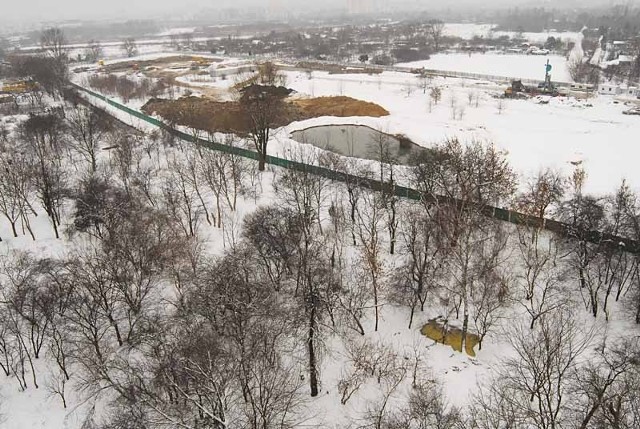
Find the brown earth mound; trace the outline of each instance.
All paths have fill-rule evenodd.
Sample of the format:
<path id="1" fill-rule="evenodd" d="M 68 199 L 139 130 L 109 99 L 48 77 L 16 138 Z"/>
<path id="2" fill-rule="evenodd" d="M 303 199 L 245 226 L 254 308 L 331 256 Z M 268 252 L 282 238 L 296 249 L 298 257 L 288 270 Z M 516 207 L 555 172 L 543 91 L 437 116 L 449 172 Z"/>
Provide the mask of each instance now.
<path id="1" fill-rule="evenodd" d="M 190 55 L 176 55 L 174 56 L 165 57 L 149 60 L 143 60 L 139 61 L 133 60 L 129 60 L 105 65 L 102 69 L 106 72 L 119 72 L 132 70 L 134 66 L 142 70 L 148 67 L 156 67 L 160 68 L 172 65 L 180 65 L 183 67 L 189 67 L 192 61 L 196 61 L 203 66 L 207 66 L 215 62 L 220 62 L 223 60 L 216 58 L 206 58 Z"/>
<path id="2" fill-rule="evenodd" d="M 143 112 L 150 114 L 157 114 L 169 122 L 201 130 L 214 132 L 233 133 L 241 135 L 248 133 L 250 129 L 250 117 L 239 102 L 218 102 L 206 99 L 194 97 L 186 97 L 178 100 L 172 100 L 152 99 L 142 107 Z M 287 108 L 282 111 L 279 117 L 275 119 L 275 126 L 283 126 L 297 119 L 296 110 Z"/>
<path id="3" fill-rule="evenodd" d="M 314 117 L 327 116 L 347 117 L 352 116 L 362 116 L 377 117 L 388 116 L 389 112 L 377 104 L 363 101 L 344 96 L 338 96 L 334 97 L 323 97 L 307 99 L 298 99 L 291 102 L 298 107 L 310 118 Z"/>
<path id="4" fill-rule="evenodd" d="M 186 97 L 176 100 L 152 99 L 142 107 L 143 112 L 150 115 L 157 114 L 167 121 L 177 124 L 206 131 L 245 134 L 250 131 L 250 118 L 240 102 L 218 102 L 204 98 L 192 97 Z M 346 97 L 322 97 L 313 99 L 286 101 L 274 122 L 276 127 L 287 125 L 292 122 L 322 116 L 335 116 L 339 117 L 360 116 L 382 117 L 390 113 L 378 105 Z"/>

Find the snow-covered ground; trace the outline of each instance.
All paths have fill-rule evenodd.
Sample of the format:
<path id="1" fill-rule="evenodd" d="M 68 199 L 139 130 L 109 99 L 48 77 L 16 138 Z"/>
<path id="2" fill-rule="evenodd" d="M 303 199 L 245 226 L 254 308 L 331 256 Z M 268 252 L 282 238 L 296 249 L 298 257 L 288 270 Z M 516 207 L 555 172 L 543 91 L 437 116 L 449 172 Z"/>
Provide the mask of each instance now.
<path id="1" fill-rule="evenodd" d="M 293 123 L 275 133 L 275 140 L 268 150 L 274 155 L 284 155 L 301 144 L 290 139 L 290 131 L 326 124 L 362 124 L 394 134 L 404 134 L 420 145 L 428 147 L 449 138 L 457 137 L 466 142 L 477 140 L 492 142 L 507 152 L 511 164 L 522 177 L 528 177 L 545 167 L 552 167 L 570 176 L 576 163 L 581 161 L 588 174 L 586 190 L 598 194 L 611 193 L 624 178 L 635 188 L 640 189 L 640 171 L 637 167 L 636 156 L 640 153 L 636 145 L 636 137 L 640 131 L 640 119 L 636 116 L 621 115 L 629 107 L 607 96 L 596 96 L 587 100 L 570 97 L 546 98 L 523 100 L 500 100 L 495 97 L 502 94 L 505 87 L 491 82 L 467 79 L 437 78 L 430 82 L 425 94 L 414 74 L 395 72 L 385 72 L 379 75 L 331 75 L 325 72 L 314 72 L 311 80 L 306 73 L 289 71 L 287 75 L 287 85 L 298 92 L 298 97 L 344 95 L 379 104 L 390 112 L 390 116 L 379 118 L 358 117 L 352 118 L 317 118 Z M 225 89 L 234 81 L 232 76 L 225 80 L 206 80 L 201 86 Z M 429 88 L 438 86 L 442 89 L 442 99 L 439 104 L 430 106 Z M 544 63 L 544 57 L 524 56 L 527 61 Z M 452 114 L 452 99 L 455 99 L 455 120 Z M 197 87 L 198 81 L 189 81 L 190 85 Z M 503 112 L 499 112 L 498 104 L 503 105 Z M 496 56 L 506 58 L 514 56 Z"/>
<path id="2" fill-rule="evenodd" d="M 552 79 L 561 82 L 572 82 L 567 66 L 567 61 L 565 57 L 554 55 L 543 56 L 518 54 L 478 53 L 467 54 L 463 53 L 455 53 L 449 54 L 443 53 L 433 55 L 430 60 L 396 64 L 399 66 L 417 68 L 423 67 L 428 69 L 479 74 L 538 80 L 544 81 L 545 75 L 545 66 L 548 59 L 553 68 L 552 73 Z"/>
<path id="3" fill-rule="evenodd" d="M 157 34 L 159 36 L 170 36 L 188 34 L 193 33 L 196 29 L 196 27 L 178 27 L 174 28 L 171 28 L 163 31 Z"/>
<path id="4" fill-rule="evenodd" d="M 319 118 L 292 124 L 287 130 L 306 128 L 324 123 L 358 123 L 380 129 L 386 132 L 404 134 L 420 145 L 429 146 L 449 138 L 457 137 L 466 142 L 477 140 L 488 141 L 507 151 L 512 166 L 524 177 L 532 175 L 545 166 L 555 168 L 568 175 L 573 171 L 573 163 L 581 161 L 588 174 L 586 190 L 599 194 L 613 192 L 624 177 L 635 189 L 640 189 L 640 171 L 637 167 L 637 157 L 640 153 L 636 137 L 640 131 L 640 117 L 621 115 L 627 107 L 605 96 L 583 100 L 565 97 L 523 100 L 502 100 L 504 110 L 500 115 L 498 107 L 499 100 L 493 97 L 502 93 L 504 88 L 488 82 L 456 79 L 437 78 L 430 84 L 443 89 L 442 101 L 429 110 L 429 95 L 415 85 L 408 95 L 408 84 L 417 85 L 417 78 L 408 74 L 386 72 L 378 76 L 356 75 L 331 75 L 316 71 L 311 81 L 304 73 L 288 72 L 288 86 L 299 92 L 316 96 L 345 95 L 379 104 L 390 112 L 390 116 L 381 118 Z M 456 104 L 456 119 L 452 119 L 451 98 Z M 286 133 L 278 133 L 277 138 L 284 139 Z M 470 105 L 468 99 L 470 95 L 474 98 Z M 480 98 L 475 108 L 475 96 Z"/>
<path id="5" fill-rule="evenodd" d="M 517 36 L 521 36 L 532 43 L 544 43 L 550 37 L 558 38 L 565 41 L 575 40 L 579 33 L 575 32 L 560 32 L 556 31 L 534 32 L 526 32 L 520 33 L 512 31 L 494 31 L 497 25 L 491 24 L 455 23 L 447 23 L 444 31 L 446 35 L 467 39 L 471 39 L 475 37 L 490 38 L 498 38 L 502 36 L 508 36 L 512 38 Z"/>

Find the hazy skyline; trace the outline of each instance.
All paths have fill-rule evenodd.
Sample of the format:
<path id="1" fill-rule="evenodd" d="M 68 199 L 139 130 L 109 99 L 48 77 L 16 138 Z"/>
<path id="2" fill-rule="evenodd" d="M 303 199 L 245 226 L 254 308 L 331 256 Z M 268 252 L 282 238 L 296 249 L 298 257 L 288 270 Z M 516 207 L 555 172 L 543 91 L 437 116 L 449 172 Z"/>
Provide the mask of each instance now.
<path id="1" fill-rule="evenodd" d="M 479 7 L 477 0 L 452 0 L 445 2 L 434 0 L 323 0 L 320 6 L 297 0 L 184 0 L 178 2 L 174 0 L 111 0 L 107 2 L 91 0 L 24 0 L 10 3 L 2 9 L 2 22 L 48 22 L 60 20 L 87 19 L 155 18 L 169 16 L 175 18 L 191 18 L 203 9 L 210 10 L 221 8 L 238 8 L 274 10 L 279 9 L 298 12 L 306 9 L 347 10 L 357 12 L 402 6 L 409 8 L 440 9 L 454 8 L 462 6 Z M 536 6 L 562 7 L 582 6 L 590 4 L 599 4 L 626 3 L 635 5 L 640 4 L 640 0 L 562 0 L 562 6 L 557 1 L 507 0 L 490 0 L 481 4 L 483 8 L 498 6 L 502 7 L 531 5 Z"/>

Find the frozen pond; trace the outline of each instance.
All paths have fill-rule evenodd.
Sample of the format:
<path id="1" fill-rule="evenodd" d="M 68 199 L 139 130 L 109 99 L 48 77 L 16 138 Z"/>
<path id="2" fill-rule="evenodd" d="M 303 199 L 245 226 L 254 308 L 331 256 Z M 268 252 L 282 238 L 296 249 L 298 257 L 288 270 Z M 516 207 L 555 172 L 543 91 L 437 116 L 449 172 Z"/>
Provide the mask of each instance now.
<path id="1" fill-rule="evenodd" d="M 322 125 L 292 132 L 291 138 L 300 143 L 308 144 L 346 156 L 372 160 L 389 159 L 401 164 L 411 164 L 424 149 L 404 137 L 390 135 L 366 126 L 358 125 Z"/>

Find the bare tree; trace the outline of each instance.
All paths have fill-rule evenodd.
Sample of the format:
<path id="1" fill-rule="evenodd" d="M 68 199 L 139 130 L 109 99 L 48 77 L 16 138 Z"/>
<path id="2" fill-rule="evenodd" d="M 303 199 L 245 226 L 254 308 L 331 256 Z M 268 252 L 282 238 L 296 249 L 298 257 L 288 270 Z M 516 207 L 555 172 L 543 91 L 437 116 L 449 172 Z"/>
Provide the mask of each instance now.
<path id="1" fill-rule="evenodd" d="M 442 97 L 442 92 L 440 88 L 439 87 L 435 87 L 431 89 L 430 94 L 430 99 L 437 105 L 440 101 Z"/>
<path id="2" fill-rule="evenodd" d="M 271 207 L 259 209 L 245 218 L 243 235 L 254 247 L 260 262 L 259 267 L 265 271 L 264 277 L 274 290 L 279 291 L 283 288 L 286 280 L 292 271 L 299 240 L 302 233 L 299 221 L 291 214 L 290 210 Z"/>
<path id="3" fill-rule="evenodd" d="M 396 279 L 392 284 L 393 290 L 391 296 L 396 302 L 408 305 L 411 309 L 409 324 L 409 330 L 412 326 L 416 307 L 423 311 L 429 295 L 442 286 L 442 277 L 446 264 L 447 252 L 446 243 L 437 223 L 416 209 L 408 209 L 405 214 L 402 223 L 401 233 L 403 244 L 404 263 L 398 267 Z"/>
<path id="4" fill-rule="evenodd" d="M 518 297 L 518 302 L 522 304 L 530 315 L 532 329 L 537 319 L 568 304 L 568 294 L 563 291 L 562 282 L 566 275 L 565 270 L 559 260 L 558 238 L 551 236 L 545 236 L 542 229 L 550 210 L 558 208 L 565 191 L 565 182 L 563 178 L 551 170 L 546 170 L 539 173 L 531 180 L 527 184 L 526 190 L 517 197 L 517 207 L 522 213 L 531 216 L 530 220 L 517 227 L 518 247 L 522 262 L 522 271 L 516 276 L 521 292 Z"/>
<path id="5" fill-rule="evenodd" d="M 199 189 L 193 186 L 192 176 L 189 172 L 191 171 L 187 163 L 177 158 L 169 161 L 170 177 L 164 181 L 163 188 L 163 203 L 167 214 L 176 221 L 176 224 L 180 225 L 186 237 L 195 237 L 199 227 L 204 205 Z"/>
<path id="6" fill-rule="evenodd" d="M 27 231 L 35 241 L 35 236 L 32 230 L 29 215 L 38 216 L 30 202 L 33 190 L 33 184 L 30 177 L 31 171 L 31 167 L 28 163 L 26 157 L 16 151 L 0 155 L 0 171 L 3 173 L 0 176 L 0 211 L 9 222 L 13 233 L 14 237 L 18 237 L 17 223 L 20 222 L 23 234 Z"/>
<path id="7" fill-rule="evenodd" d="M 638 271 L 639 267 L 637 258 L 630 254 L 621 246 L 605 246 L 599 252 L 599 256 L 595 261 L 595 274 L 597 281 L 603 284 L 605 288 L 602 307 L 608 321 L 609 318 L 609 304 L 612 294 L 616 301 L 620 300 L 621 294 L 632 284 L 634 274 Z M 636 197 L 624 180 L 615 194 L 605 199 L 606 218 L 603 226 L 604 231 L 614 236 L 633 236 L 633 228 L 629 228 L 630 224 L 628 217 L 630 211 L 636 203 Z"/>
<path id="8" fill-rule="evenodd" d="M 571 57 L 567 64 L 567 68 L 569 73 L 571 77 L 574 82 L 585 82 L 589 73 L 589 66 L 585 59 L 583 55 L 576 55 L 572 53 Z"/>
<path id="9" fill-rule="evenodd" d="M 408 428 L 425 429 L 429 428 L 446 429 L 453 429 L 459 427 L 462 420 L 460 410 L 455 407 L 449 405 L 442 385 L 436 380 L 425 380 L 416 385 L 409 393 L 408 404 L 389 416 L 382 426 L 387 429 L 402 428 Z"/>
<path id="10" fill-rule="evenodd" d="M 380 229 L 384 221 L 384 202 L 380 194 L 368 192 L 361 194 L 361 203 L 356 209 L 356 234 L 358 241 L 361 259 L 361 263 L 365 266 L 371 285 L 373 297 L 373 303 L 375 314 L 375 322 L 374 331 L 378 331 L 381 306 L 380 302 L 382 285 L 381 279 L 384 272 L 384 261 L 381 256 L 381 246 Z"/>
<path id="11" fill-rule="evenodd" d="M 604 285 L 598 278 L 597 269 L 601 265 L 597 263 L 601 255 L 602 249 L 601 244 L 593 244 L 590 239 L 591 231 L 597 231 L 602 230 L 605 222 L 605 210 L 601 200 L 597 198 L 583 194 L 583 187 L 586 176 L 585 171 L 579 168 L 574 173 L 572 179 L 573 194 L 571 199 L 563 205 L 561 213 L 562 220 L 568 225 L 568 238 L 564 242 L 569 255 L 568 262 L 576 274 L 586 307 L 596 317 L 600 308 L 600 293 Z"/>
<path id="12" fill-rule="evenodd" d="M 249 118 L 250 126 L 250 134 L 258 154 L 259 170 L 264 172 L 266 163 L 267 151 L 267 147 L 270 137 L 270 130 L 276 126 L 284 108 L 284 104 L 280 95 L 272 93 L 267 87 L 254 86 L 248 88 L 244 93 L 240 101 Z"/>
<path id="13" fill-rule="evenodd" d="M 286 85 L 286 77 L 273 62 L 268 61 L 257 65 L 259 80 L 262 85 L 273 86 L 282 86 Z"/>
<path id="14" fill-rule="evenodd" d="M 534 177 L 527 181 L 525 191 L 518 196 L 517 203 L 517 207 L 521 212 L 538 218 L 540 221 L 539 231 L 544 218 L 549 214 L 549 209 L 557 209 L 566 191 L 566 180 L 558 173 L 552 170 L 547 169 L 540 172 Z M 532 238 L 537 240 L 537 234 Z"/>
<path id="15" fill-rule="evenodd" d="M 127 57 L 132 57 L 136 55 L 137 55 L 138 49 L 135 39 L 131 38 L 126 38 L 123 42 L 121 46 L 122 51 L 126 54 Z"/>
<path id="16" fill-rule="evenodd" d="M 398 162 L 396 155 L 392 153 L 392 143 L 391 136 L 379 130 L 373 138 L 371 149 L 373 158 L 377 160 L 379 164 L 379 179 L 383 186 L 381 190 L 381 202 L 386 213 L 386 226 L 389 233 L 389 253 L 393 255 L 395 253 L 396 237 L 399 219 L 398 211 L 399 199 L 395 194 L 396 178 L 396 170 L 395 166 Z"/>
<path id="17" fill-rule="evenodd" d="M 358 392 L 363 385 L 373 379 L 378 385 L 378 390 L 381 394 L 370 404 L 363 419 L 365 423 L 362 427 L 383 428 L 390 414 L 389 404 L 394 394 L 405 379 L 409 368 L 404 358 L 391 348 L 380 343 L 375 343 L 364 339 L 356 341 L 349 341 L 346 345 L 348 360 L 348 364 L 338 384 L 338 388 L 342 396 L 341 403 L 346 404 L 352 396 Z"/>
<path id="18" fill-rule="evenodd" d="M 449 103 L 451 114 L 451 119 L 454 120 L 457 118 L 458 108 L 458 102 L 456 97 L 455 94 L 452 94 Z"/>
<path id="19" fill-rule="evenodd" d="M 445 27 L 445 23 L 439 20 L 430 20 L 427 25 L 427 32 L 432 41 L 434 45 L 434 51 L 436 52 L 440 51 L 441 45 L 443 39 Z"/>
<path id="20" fill-rule="evenodd" d="M 67 118 L 68 130 L 73 142 L 72 147 L 76 152 L 82 156 L 89 165 L 90 171 L 95 173 L 97 169 L 97 159 L 100 148 L 100 144 L 102 140 L 111 127 L 111 122 L 108 116 L 94 109 L 81 106 L 77 106 L 75 109 L 67 113 Z"/>
<path id="21" fill-rule="evenodd" d="M 640 376 L 638 362 L 640 358 L 640 349 L 637 339 L 621 339 L 609 345 L 606 341 L 589 360 L 574 372 L 574 383 L 570 393 L 574 400 L 572 405 L 576 427 L 583 429 L 594 427 L 630 428 L 638 423 L 639 412 L 632 409 L 637 403 L 638 384 Z"/>
<path id="22" fill-rule="evenodd" d="M 430 83 L 431 77 L 424 71 L 423 71 L 417 76 L 419 83 L 419 88 L 423 90 L 423 94 L 426 94 L 426 90 L 428 89 Z"/>
<path id="23" fill-rule="evenodd" d="M 21 131 L 28 149 L 27 154 L 33 166 L 33 181 L 37 196 L 50 219 L 56 238 L 59 238 L 59 227 L 61 223 L 61 209 L 64 199 L 67 194 L 67 175 L 61 157 L 63 141 L 61 134 L 63 124 L 61 119 L 54 113 L 38 116 L 32 116 L 22 124 Z"/>
<path id="24" fill-rule="evenodd" d="M 476 280 L 498 268 L 503 263 L 505 244 L 504 234 L 499 223 L 485 217 L 482 210 L 484 204 L 498 205 L 502 201 L 510 198 L 514 191 L 515 178 L 503 154 L 490 145 L 486 145 L 476 142 L 469 146 L 463 147 L 458 140 L 450 140 L 441 145 L 414 170 L 414 179 L 417 187 L 422 193 L 422 200 L 426 215 L 441 226 L 450 253 L 448 267 L 450 274 L 449 288 L 454 298 L 454 306 L 459 317 L 459 310 L 463 307 L 462 347 L 466 339 L 471 307 L 470 302 L 472 287 Z"/>
<path id="25" fill-rule="evenodd" d="M 40 36 L 40 44 L 44 51 L 52 58 L 58 61 L 62 64 L 66 63 L 67 59 L 67 41 L 63 30 L 57 27 L 52 27 L 44 30 Z"/>
<path id="26" fill-rule="evenodd" d="M 479 338 L 479 349 L 482 350 L 483 341 L 488 333 L 495 329 L 500 320 L 504 318 L 506 309 L 507 309 L 512 286 L 512 277 L 497 269 L 492 269 L 480 277 L 473 287 L 471 294 L 471 300 L 473 307 L 472 317 L 475 329 Z"/>
<path id="27" fill-rule="evenodd" d="M 303 338 L 307 349 L 310 388 L 312 397 L 318 396 L 319 390 L 319 352 L 322 323 L 327 314 L 331 314 L 332 310 L 329 305 L 331 297 L 338 284 L 326 253 L 318 218 L 323 204 L 322 192 L 326 180 L 308 173 L 288 170 L 273 183 L 277 193 L 285 204 L 291 209 L 299 225 L 301 233 L 297 246 L 294 269 L 295 283 L 294 296 L 301 300 L 300 306 L 303 311 L 306 334 Z"/>
<path id="28" fill-rule="evenodd" d="M 594 338 L 594 328 L 582 329 L 568 311 L 557 311 L 543 316 L 532 331 L 527 325 L 515 325 L 508 336 L 511 345 L 516 353 L 514 357 L 505 359 L 504 363 L 496 372 L 496 378 L 479 396 L 480 408 L 484 407 L 488 413 L 483 413 L 483 428 L 508 426 L 513 427 L 533 427 L 547 429 L 567 427 L 571 424 L 573 401 L 570 394 L 575 378 L 575 373 L 593 342 Z"/>
<path id="29" fill-rule="evenodd" d="M 243 158 L 233 153 L 214 151 L 209 151 L 202 154 L 201 163 L 198 165 L 199 169 L 199 174 L 214 194 L 216 200 L 217 218 L 217 225 L 221 228 L 225 202 L 229 210 L 235 211 L 237 207 L 237 200 L 239 196 L 247 192 L 247 187 L 246 183 L 248 172 L 247 164 Z M 234 147 L 237 143 L 231 135 L 225 139 L 224 144 L 230 147 Z"/>
<path id="30" fill-rule="evenodd" d="M 103 55 L 103 48 L 100 42 L 96 40 L 89 40 L 88 47 L 85 54 L 89 62 L 95 62 L 99 60 Z"/>
<path id="31" fill-rule="evenodd" d="M 180 35 L 181 40 L 182 38 L 182 42 L 184 45 L 185 49 L 191 49 L 193 44 L 193 33 L 189 32 L 186 32 Z"/>

